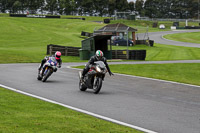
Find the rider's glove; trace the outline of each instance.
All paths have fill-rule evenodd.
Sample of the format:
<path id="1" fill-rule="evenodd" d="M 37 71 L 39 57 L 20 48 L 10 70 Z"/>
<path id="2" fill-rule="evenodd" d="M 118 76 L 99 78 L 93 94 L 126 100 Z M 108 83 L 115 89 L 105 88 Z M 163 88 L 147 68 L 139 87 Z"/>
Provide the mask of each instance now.
<path id="1" fill-rule="evenodd" d="M 111 75 L 115 75 L 111 72 L 109 72 L 110 77 Z"/>

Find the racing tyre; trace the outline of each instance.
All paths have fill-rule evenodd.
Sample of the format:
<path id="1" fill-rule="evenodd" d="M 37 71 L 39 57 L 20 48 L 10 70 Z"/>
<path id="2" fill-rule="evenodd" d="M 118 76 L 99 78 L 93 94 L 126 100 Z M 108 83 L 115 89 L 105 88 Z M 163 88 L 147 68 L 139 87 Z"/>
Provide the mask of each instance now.
<path id="1" fill-rule="evenodd" d="M 96 77 L 95 78 L 93 87 L 94 93 L 94 94 L 98 94 L 101 89 L 102 85 L 102 78 Z"/>
<path id="2" fill-rule="evenodd" d="M 42 80 L 42 78 L 39 74 L 37 78 L 38 80 Z"/>
<path id="3" fill-rule="evenodd" d="M 47 73 L 46 74 L 46 75 L 43 76 L 42 81 L 43 82 L 45 82 L 52 73 L 49 69 Z"/>
<path id="4" fill-rule="evenodd" d="M 42 75 L 41 77 L 40 72 L 38 69 L 38 75 L 37 79 L 40 80 L 42 79 Z"/>
<path id="5" fill-rule="evenodd" d="M 87 87 L 85 87 L 83 83 L 82 84 L 80 79 L 79 82 L 79 89 L 82 91 L 86 91 Z"/>

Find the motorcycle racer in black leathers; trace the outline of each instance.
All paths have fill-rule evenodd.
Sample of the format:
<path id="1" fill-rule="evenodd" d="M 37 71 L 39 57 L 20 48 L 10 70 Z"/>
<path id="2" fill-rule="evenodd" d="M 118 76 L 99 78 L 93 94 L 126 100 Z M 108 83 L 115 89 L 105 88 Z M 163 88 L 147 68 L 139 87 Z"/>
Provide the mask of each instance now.
<path id="1" fill-rule="evenodd" d="M 103 57 L 103 52 L 101 50 L 97 50 L 95 55 L 90 58 L 90 59 L 83 70 L 81 80 L 83 81 L 85 74 L 89 71 L 90 67 L 90 65 L 94 64 L 94 62 L 99 61 L 105 62 L 103 63 L 105 64 L 108 71 L 111 77 L 111 75 L 115 75 L 110 71 L 109 65 L 108 67 L 107 61 L 105 57 Z"/>

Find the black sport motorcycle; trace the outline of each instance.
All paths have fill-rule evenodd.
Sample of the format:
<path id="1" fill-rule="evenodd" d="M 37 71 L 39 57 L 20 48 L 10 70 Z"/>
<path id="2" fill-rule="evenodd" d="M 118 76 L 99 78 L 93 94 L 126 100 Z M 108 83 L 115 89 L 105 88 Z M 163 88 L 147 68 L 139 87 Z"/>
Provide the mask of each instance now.
<path id="1" fill-rule="evenodd" d="M 83 82 L 81 79 L 82 71 L 79 71 L 79 89 L 82 91 L 86 91 L 87 88 L 92 89 L 93 89 L 95 94 L 98 94 L 101 89 L 103 80 L 107 71 L 106 67 L 104 63 L 105 62 L 99 61 L 96 62 L 92 65 L 90 65 L 90 69 L 89 70 L 84 77 Z"/>

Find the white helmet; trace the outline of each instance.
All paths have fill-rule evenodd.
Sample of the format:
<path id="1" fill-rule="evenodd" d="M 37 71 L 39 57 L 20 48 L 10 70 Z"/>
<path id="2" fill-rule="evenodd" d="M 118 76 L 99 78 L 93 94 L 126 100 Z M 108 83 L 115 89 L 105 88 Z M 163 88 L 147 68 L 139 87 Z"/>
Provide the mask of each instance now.
<path id="1" fill-rule="evenodd" d="M 97 50 L 96 52 L 96 56 L 97 60 L 100 60 L 103 56 L 103 52 L 101 50 Z"/>

